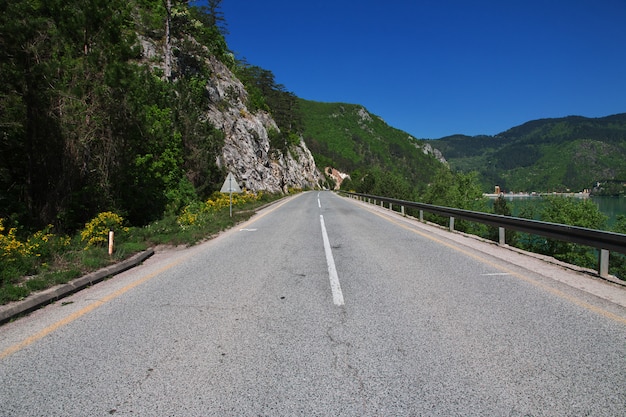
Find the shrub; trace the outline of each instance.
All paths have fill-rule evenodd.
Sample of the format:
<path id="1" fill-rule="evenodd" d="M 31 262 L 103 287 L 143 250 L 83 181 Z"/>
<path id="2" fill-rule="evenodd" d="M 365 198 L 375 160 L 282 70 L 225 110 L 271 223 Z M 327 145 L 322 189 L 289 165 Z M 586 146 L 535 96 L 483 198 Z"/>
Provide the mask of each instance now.
<path id="1" fill-rule="evenodd" d="M 0 260 L 3 263 L 12 263 L 19 262 L 22 258 L 28 254 L 28 248 L 26 244 L 20 241 L 17 237 L 17 228 L 10 228 L 6 234 L 2 234 L 6 230 L 3 223 L 4 219 L 0 219 Z"/>
<path id="2" fill-rule="evenodd" d="M 230 204 L 230 196 L 228 193 L 214 192 L 210 198 L 203 203 L 193 203 L 186 206 L 178 217 L 178 222 L 181 227 L 202 226 L 208 222 L 214 214 L 224 209 L 229 208 Z M 263 197 L 262 193 L 255 194 L 244 190 L 244 192 L 232 194 L 232 201 L 233 207 L 241 207 L 250 202 L 258 201 Z"/>
<path id="3" fill-rule="evenodd" d="M 86 227 L 80 232 L 81 241 L 86 242 L 85 249 L 96 246 L 103 246 L 107 244 L 108 240 L 108 234 L 111 229 L 117 232 L 127 233 L 129 229 L 123 226 L 124 221 L 122 217 L 112 212 L 102 212 L 84 226 Z"/>
<path id="4" fill-rule="evenodd" d="M 4 219 L 0 219 L 0 286 L 4 283 L 17 282 L 22 275 L 37 273 L 39 270 L 47 268 L 47 262 L 52 258 L 55 253 L 63 252 L 70 244 L 70 237 L 56 236 L 51 233 L 52 226 L 50 225 L 44 229 L 37 232 L 24 241 L 19 239 L 17 235 L 17 228 L 10 228 L 5 235 Z"/>

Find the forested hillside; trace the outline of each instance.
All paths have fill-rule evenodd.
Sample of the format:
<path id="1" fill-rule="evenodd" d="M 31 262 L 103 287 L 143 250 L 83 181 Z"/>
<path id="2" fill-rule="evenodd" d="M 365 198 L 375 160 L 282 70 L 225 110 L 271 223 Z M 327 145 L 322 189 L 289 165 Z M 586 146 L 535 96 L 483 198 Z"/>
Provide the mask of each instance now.
<path id="1" fill-rule="evenodd" d="M 166 204 L 175 200 L 174 193 L 190 184 L 201 192 L 208 192 L 222 176 L 215 167 L 215 157 L 222 144 L 222 134 L 200 118 L 199 110 L 207 106 L 207 98 L 203 91 L 205 70 L 202 59 L 211 55 L 226 56 L 225 42 L 215 23 L 216 16 L 177 3 L 168 10 L 162 0 L 112 0 L 100 2 L 85 2 L 81 0 L 2 2 L 0 13 L 1 52 L 0 117 L 0 217 L 17 216 L 22 223 L 41 226 L 50 223 L 71 229 L 100 211 L 111 208 L 124 213 L 132 222 L 145 223 L 161 215 Z M 162 66 L 154 45 L 162 46 L 167 37 L 171 53 L 180 54 L 186 65 L 172 72 L 172 57 Z"/>
<path id="2" fill-rule="evenodd" d="M 192 7 L 186 0 L 111 0 L 105 1 L 59 0 L 31 1 L 19 0 L 0 3 L 0 211 L 0 217 L 11 225 L 33 230 L 52 224 L 59 230 L 74 231 L 102 211 L 121 213 L 133 225 L 146 224 L 162 216 L 165 211 L 175 212 L 193 200 L 202 200 L 220 188 L 230 161 L 222 153 L 226 141 L 237 141 L 237 135 L 253 142 L 250 150 L 269 171 L 275 172 L 273 162 L 294 171 L 293 159 L 306 155 L 306 150 L 298 150 L 290 160 L 292 147 L 302 148 L 294 96 L 273 81 L 273 73 L 234 59 L 225 42 L 220 0 L 209 0 L 204 8 Z"/>
<path id="3" fill-rule="evenodd" d="M 439 154 L 429 146 L 404 132 L 388 125 L 379 117 L 371 114 L 361 105 L 338 103 L 323 103 L 300 99 L 299 103 L 302 114 L 305 140 L 320 167 L 331 166 L 352 176 L 352 183 L 348 184 L 354 189 L 371 192 L 375 191 L 389 195 L 393 194 L 404 197 L 411 195 L 405 190 L 422 190 L 433 178 L 438 170 L 444 166 Z M 368 182 L 375 181 L 377 177 L 385 188 L 371 186 L 363 188 Z M 401 193 L 397 188 L 403 189 Z"/>
<path id="4" fill-rule="evenodd" d="M 429 141 L 432 145 L 440 150 L 453 168 L 464 172 L 478 171 L 485 190 L 492 190 L 495 184 L 508 191 L 580 191 L 591 188 L 600 181 L 601 185 L 596 191 L 613 194 L 625 192 L 621 183 L 626 182 L 626 113 L 600 118 L 589 118 L 573 116 L 563 118 L 534 120 L 513 128 L 494 136 L 476 136 L 472 137 L 457 135 Z"/>

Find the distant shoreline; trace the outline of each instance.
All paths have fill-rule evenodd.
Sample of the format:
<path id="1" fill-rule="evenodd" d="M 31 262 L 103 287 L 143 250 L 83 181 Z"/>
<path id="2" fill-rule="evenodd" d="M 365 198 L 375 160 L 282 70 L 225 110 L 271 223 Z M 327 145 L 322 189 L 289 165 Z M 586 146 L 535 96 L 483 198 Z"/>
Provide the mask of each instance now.
<path id="1" fill-rule="evenodd" d="M 527 191 L 523 193 L 498 193 L 500 194 L 492 193 L 484 193 L 483 196 L 489 198 L 497 198 L 502 195 L 505 198 L 528 198 L 550 196 L 562 196 L 566 197 L 587 198 L 591 197 L 589 192 L 566 193 L 548 192 L 543 192 L 539 193 L 535 192 L 528 193 Z"/>

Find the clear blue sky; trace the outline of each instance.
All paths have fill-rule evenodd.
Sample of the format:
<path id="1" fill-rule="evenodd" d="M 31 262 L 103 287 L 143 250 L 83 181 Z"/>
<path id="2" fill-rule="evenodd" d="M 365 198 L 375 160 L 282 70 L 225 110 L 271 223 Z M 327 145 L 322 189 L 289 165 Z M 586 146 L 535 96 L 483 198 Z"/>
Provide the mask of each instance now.
<path id="1" fill-rule="evenodd" d="M 391 125 L 419 138 L 436 138 L 457 133 L 493 135 L 530 120 L 575 115 L 599 117 L 626 112 L 626 0 L 314 0 L 222 0 L 221 8 L 228 27 L 227 43 L 236 56 L 274 73 L 276 81 L 298 96 L 308 100 L 361 104 Z"/>

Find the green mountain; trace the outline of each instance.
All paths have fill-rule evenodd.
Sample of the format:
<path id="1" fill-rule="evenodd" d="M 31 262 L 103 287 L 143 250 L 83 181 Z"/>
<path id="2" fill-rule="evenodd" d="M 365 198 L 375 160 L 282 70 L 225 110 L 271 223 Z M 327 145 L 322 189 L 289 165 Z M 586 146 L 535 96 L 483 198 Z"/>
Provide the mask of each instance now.
<path id="1" fill-rule="evenodd" d="M 343 103 L 325 103 L 298 99 L 303 121 L 303 136 L 316 161 L 317 166 L 321 169 L 329 166 L 352 175 L 353 180 L 363 177 L 373 170 L 385 171 L 406 180 L 413 187 L 430 182 L 438 169 L 443 165 L 443 161 L 438 153 L 424 141 L 418 140 L 405 132 L 391 127 L 379 117 L 368 112 L 363 106 Z"/>
<path id="2" fill-rule="evenodd" d="M 560 118 L 534 120 L 493 136 L 472 136 L 457 135 L 426 141 L 442 152 L 452 169 L 465 172 L 477 171 L 486 190 L 493 190 L 495 184 L 508 191 L 580 191 L 593 188 L 598 182 L 603 183 L 605 192 L 624 192 L 621 185 L 615 190 L 615 185 L 626 180 L 626 113 L 599 118 L 590 118 L 575 116 Z"/>

